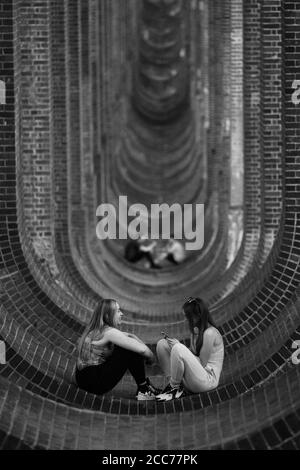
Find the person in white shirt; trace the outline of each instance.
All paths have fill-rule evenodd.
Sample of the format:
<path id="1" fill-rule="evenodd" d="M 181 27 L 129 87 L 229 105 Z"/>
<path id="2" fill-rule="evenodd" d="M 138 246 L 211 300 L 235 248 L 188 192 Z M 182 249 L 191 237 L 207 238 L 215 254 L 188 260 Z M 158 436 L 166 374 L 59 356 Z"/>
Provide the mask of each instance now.
<path id="1" fill-rule="evenodd" d="M 167 260 L 174 264 L 178 265 L 179 264 L 183 262 L 186 256 L 184 247 L 182 243 L 178 240 L 171 238 L 167 245 Z"/>
<path id="2" fill-rule="evenodd" d="M 191 334 L 190 341 L 190 349 L 174 338 L 169 338 L 165 333 L 165 339 L 160 340 L 157 345 L 157 355 L 159 363 L 165 375 L 169 380 L 168 384 L 161 394 L 158 394 L 156 398 L 161 401 L 167 401 L 180 398 L 187 392 L 197 393 L 212 390 L 218 386 L 224 358 L 224 346 L 222 336 L 212 319 L 208 309 L 204 301 L 199 298 L 190 298 L 183 306 L 183 312 L 188 322 Z"/>

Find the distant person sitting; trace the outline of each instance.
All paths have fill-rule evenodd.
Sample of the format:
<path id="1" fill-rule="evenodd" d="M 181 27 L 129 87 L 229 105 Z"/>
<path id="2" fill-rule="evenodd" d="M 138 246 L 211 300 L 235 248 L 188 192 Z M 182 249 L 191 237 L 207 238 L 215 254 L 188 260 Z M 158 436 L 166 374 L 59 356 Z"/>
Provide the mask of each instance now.
<path id="1" fill-rule="evenodd" d="M 137 240 L 130 240 L 127 244 L 125 248 L 125 259 L 131 263 L 135 263 L 139 261 L 144 258 L 150 263 L 150 267 L 154 269 L 159 269 L 160 267 L 154 261 L 152 255 L 152 249 L 156 246 L 156 242 L 148 239 L 144 236 L 142 236 Z"/>
<path id="2" fill-rule="evenodd" d="M 186 256 L 184 247 L 182 243 L 178 240 L 176 240 L 173 238 L 171 238 L 167 245 L 167 255 L 166 259 L 172 263 L 176 265 L 178 265 L 183 262 Z"/>

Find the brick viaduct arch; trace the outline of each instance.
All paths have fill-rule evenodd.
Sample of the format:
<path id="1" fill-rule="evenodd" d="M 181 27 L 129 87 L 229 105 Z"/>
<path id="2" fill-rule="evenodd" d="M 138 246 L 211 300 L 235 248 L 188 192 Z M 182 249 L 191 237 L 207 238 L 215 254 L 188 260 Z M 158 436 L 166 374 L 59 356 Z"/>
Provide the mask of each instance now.
<path id="1" fill-rule="evenodd" d="M 0 364 L 0 448 L 36 449 L 175 448 L 299 448 L 300 418 L 299 380 L 300 368 L 291 362 L 293 342 L 300 339 L 299 295 L 299 98 L 299 3 L 295 0 L 224 0 L 180 2 L 117 0 L 27 0 L 0 1 L 1 51 L 0 79 L 5 85 L 1 92 L 0 190 L 1 194 L 0 218 L 0 340 L 6 342 L 6 364 Z M 98 297 L 117 297 L 127 314 L 127 327 L 154 347 L 162 327 L 184 341 L 189 335 L 180 315 L 181 302 L 189 295 L 205 295 L 215 318 L 223 331 L 226 349 L 224 368 L 219 388 L 211 393 L 188 396 L 176 403 L 135 403 L 130 397 L 133 385 L 128 377 L 116 390 L 100 398 L 77 389 L 72 377 L 76 343 Z M 119 243 L 99 243 L 95 236 L 95 210 L 100 201 L 113 200 L 125 190 L 132 201 L 137 195 L 145 203 L 162 198 L 206 203 L 206 246 L 180 268 L 165 268 L 159 275 L 127 264 L 121 256 Z M 243 237 L 233 259 L 228 263 L 228 236 L 232 219 L 239 210 L 243 215 Z M 233 183 L 237 171 L 243 171 L 243 194 L 238 196 Z M 166 19 L 156 29 L 151 21 L 157 14 Z M 173 440 L 170 431 L 175 425 L 179 431 Z M 159 373 L 154 369 L 149 372 L 158 381 Z M 176 28 L 169 27 L 169 18 L 175 22 Z"/>

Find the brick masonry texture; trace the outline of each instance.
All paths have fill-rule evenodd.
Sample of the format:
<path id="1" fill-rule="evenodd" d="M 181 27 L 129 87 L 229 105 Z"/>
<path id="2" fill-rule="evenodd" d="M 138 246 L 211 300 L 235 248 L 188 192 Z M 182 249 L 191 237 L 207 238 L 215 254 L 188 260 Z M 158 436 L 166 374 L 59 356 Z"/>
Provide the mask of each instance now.
<path id="1" fill-rule="evenodd" d="M 300 3 L 296 0 L 226 0 L 188 2 L 179 14 L 187 17 L 186 53 L 191 65 L 191 98 L 177 120 L 167 122 L 163 129 L 133 108 L 132 99 L 138 100 L 139 87 L 132 87 L 134 70 L 140 58 L 138 45 L 140 12 L 136 0 L 0 0 L 0 79 L 5 83 L 6 101 L 0 107 L 0 340 L 6 343 L 6 364 L 0 364 L 0 449 L 300 449 L 300 366 L 292 363 L 292 342 L 300 340 L 299 291 L 300 271 L 299 176 L 300 105 L 296 98 L 295 82 L 300 80 Z M 102 297 L 117 298 L 126 315 L 126 329 L 140 336 L 154 350 L 162 329 L 188 345 L 189 332 L 181 314 L 181 304 L 191 294 L 205 297 L 225 339 L 225 360 L 219 387 L 207 393 L 193 394 L 169 403 L 136 402 L 134 381 L 127 373 L 114 390 L 100 397 L 80 390 L 74 382 L 76 344 L 97 301 Z M 156 273 L 123 260 L 123 244 L 116 242 L 99 243 L 95 234 L 97 204 L 116 199 L 123 189 L 132 200 L 141 196 L 149 204 L 163 181 L 166 197 L 202 198 L 206 205 L 206 248 L 177 267 L 166 267 Z M 227 267 L 228 214 L 233 202 L 232 169 L 236 162 L 243 167 L 243 240 L 232 264 Z M 147 368 L 147 374 L 156 385 L 166 384 L 158 364 Z M 193 74 L 198 69 L 199 104 L 192 103 L 197 85 Z M 173 45 L 165 51 L 166 69 L 177 46 Z M 142 50 L 154 58 L 155 43 Z M 151 1 L 143 0 L 145 9 L 151 11 Z M 148 102 L 144 87 L 143 108 Z M 155 76 L 150 85 L 158 90 Z M 237 149 L 243 150 L 240 162 Z"/>

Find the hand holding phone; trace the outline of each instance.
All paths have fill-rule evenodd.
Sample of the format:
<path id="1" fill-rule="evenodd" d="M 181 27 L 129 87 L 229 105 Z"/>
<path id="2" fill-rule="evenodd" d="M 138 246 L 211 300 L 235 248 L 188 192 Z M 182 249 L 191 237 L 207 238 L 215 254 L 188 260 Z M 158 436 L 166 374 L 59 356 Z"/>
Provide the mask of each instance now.
<path id="1" fill-rule="evenodd" d="M 161 334 L 165 337 L 163 338 L 167 341 L 168 345 L 172 348 L 176 343 L 180 343 L 178 342 L 180 341 L 174 338 L 171 338 L 167 335 L 168 334 L 162 331 Z"/>

